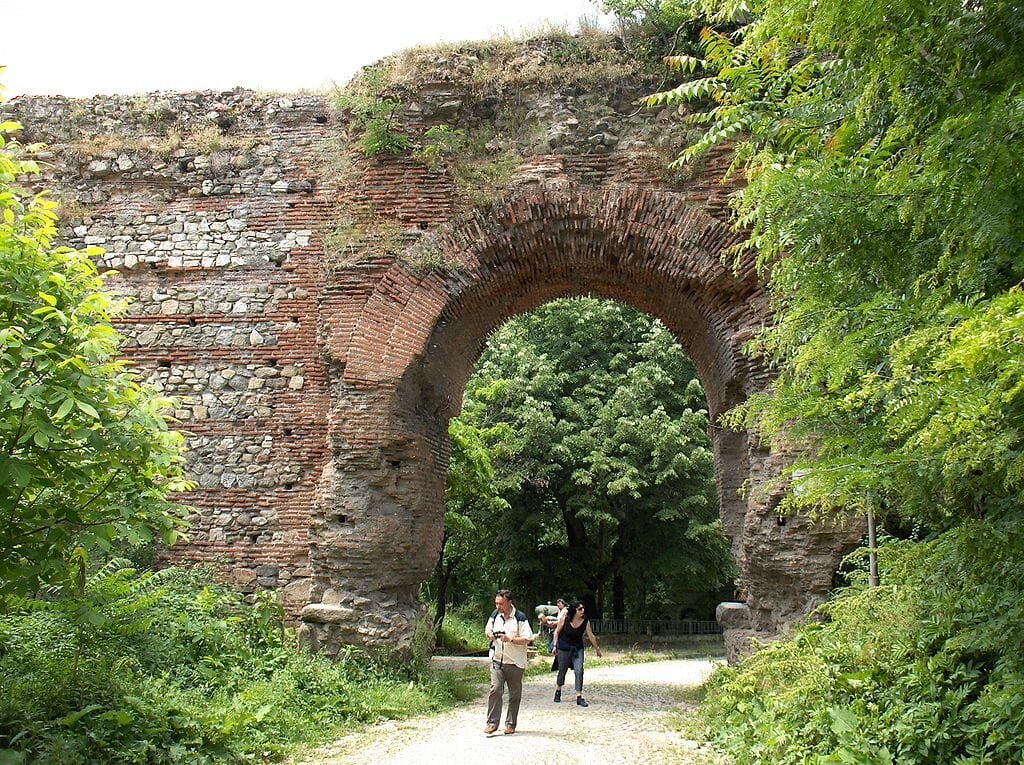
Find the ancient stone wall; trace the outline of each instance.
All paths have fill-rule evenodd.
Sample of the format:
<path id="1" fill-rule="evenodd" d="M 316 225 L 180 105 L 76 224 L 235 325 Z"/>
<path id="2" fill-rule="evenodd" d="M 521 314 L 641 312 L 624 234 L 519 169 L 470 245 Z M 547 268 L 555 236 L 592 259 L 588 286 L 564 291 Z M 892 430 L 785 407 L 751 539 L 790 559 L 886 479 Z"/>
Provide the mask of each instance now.
<path id="1" fill-rule="evenodd" d="M 704 385 L 713 419 L 769 382 L 768 372 L 740 349 L 769 315 L 752 263 L 723 265 L 723 253 L 740 238 L 727 224 L 728 185 L 721 181 L 731 157 L 722 151 L 695 169 L 673 172 L 665 166 L 687 137 L 671 114 L 651 115 L 638 103 L 657 81 L 606 40 L 557 38 L 406 53 L 370 69 L 337 104 L 325 95 L 266 96 L 244 91 L 89 99 L 21 99 L 4 110 L 25 125 L 25 140 L 49 143 L 42 184 L 59 192 L 69 243 L 104 247 L 101 263 L 120 272 L 110 283 L 134 302 L 122 324 L 128 354 L 153 384 L 183 399 L 178 415 L 190 438 L 190 470 L 199 487 L 186 499 L 198 509 L 190 541 L 175 556 L 218 563 L 240 587 L 284 587 L 290 613 L 301 614 L 305 644 L 331 654 L 344 642 L 408 649 L 420 611 L 419 588 L 436 562 L 442 531 L 448 419 L 458 413 L 466 380 L 490 333 L 510 317 L 564 295 L 595 294 L 628 302 L 662 319 L 692 358 Z M 850 532 L 779 523 L 765 486 L 778 472 L 778 461 L 744 436 L 712 428 L 723 521 L 748 588 L 750 608 L 729 622 L 736 634 L 769 634 L 798 617 L 825 594 Z M 388 131 L 403 138 L 393 152 L 364 156 L 368 117 L 389 104 Z"/>
<path id="2" fill-rule="evenodd" d="M 327 111 L 322 97 L 267 97 L 237 90 L 225 93 L 165 94 L 137 97 L 20 99 L 4 109 L 24 125 L 23 142 L 46 142 L 40 185 L 56 192 L 68 243 L 103 248 L 99 266 L 119 271 L 108 283 L 132 302 L 121 324 L 126 352 L 147 380 L 168 395 L 183 397 L 175 414 L 188 437 L 190 474 L 198 487 L 184 499 L 197 509 L 188 544 L 173 551 L 174 556 L 214 563 L 240 588 L 283 587 L 293 615 L 308 601 L 308 515 L 326 453 L 327 384 L 317 347 L 320 245 L 313 232 L 323 230 L 333 201 L 315 192 L 308 167 L 310 147 L 324 135 Z"/>

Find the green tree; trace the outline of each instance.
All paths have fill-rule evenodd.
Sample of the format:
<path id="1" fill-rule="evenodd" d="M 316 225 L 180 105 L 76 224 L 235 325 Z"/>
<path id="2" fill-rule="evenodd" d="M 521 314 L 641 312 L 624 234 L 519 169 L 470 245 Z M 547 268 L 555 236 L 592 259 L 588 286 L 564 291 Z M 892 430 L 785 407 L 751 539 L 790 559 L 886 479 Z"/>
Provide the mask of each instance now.
<path id="1" fill-rule="evenodd" d="M 1016 3 L 894 0 L 758 0 L 752 4 L 711 0 L 708 14 L 733 24 L 739 13 L 753 13 L 743 28 L 704 30 L 702 57 L 676 56 L 675 66 L 695 77 L 651 98 L 652 103 L 697 102 L 692 120 L 707 131 L 680 159 L 695 162 L 713 145 L 729 142 L 749 185 L 734 200 L 737 217 L 774 299 L 776 320 L 752 346 L 775 362 L 779 377 L 772 391 L 749 401 L 729 418 L 798 454 L 785 506 L 811 511 L 879 508 L 913 521 L 927 539 L 881 549 L 883 587 L 870 587 L 862 574 L 811 623 L 717 678 L 706 703 L 710 733 L 737 764 L 1020 762 L 1024 678 L 1020 561 L 1024 560 L 1024 292 L 1024 92 L 1024 20 Z"/>
<path id="2" fill-rule="evenodd" d="M 496 548 L 505 552 L 494 559 L 503 581 L 530 600 L 575 593 L 583 596 L 596 611 L 607 606 L 620 615 L 647 616 L 685 589 L 716 589 L 731 575 L 727 545 L 719 525 L 704 397 L 691 364 L 663 326 L 621 304 L 587 298 L 558 301 L 508 323 L 494 335 L 467 387 L 462 420 L 484 428 L 504 424 L 508 435 L 490 445 L 502 455 L 492 461 L 508 510 L 492 520 Z"/>
<path id="3" fill-rule="evenodd" d="M 653 61 L 660 61 L 663 56 L 685 52 L 695 52 L 698 34 L 704 22 L 704 12 L 700 0 L 601 0 L 600 5 L 604 12 L 614 14 L 618 19 L 623 39 L 629 50 L 639 57 Z"/>
<path id="4" fill-rule="evenodd" d="M 90 257 L 98 253 L 54 246 L 57 234 L 53 203 L 18 188 L 18 179 L 39 172 L 20 147 L 3 139 L 19 126 L 10 122 L 0 126 L 0 322 L 0 608 L 7 598 L 30 595 L 42 585 L 70 584 L 81 591 L 88 553 L 108 553 L 116 544 L 135 545 L 158 537 L 172 543 L 184 526 L 184 510 L 170 496 L 189 487 L 184 473 L 183 436 L 168 429 L 168 402 L 143 385 L 118 355 L 120 338 L 110 323 L 124 307 L 103 290 L 103 281 Z"/>
<path id="5" fill-rule="evenodd" d="M 778 363 L 779 377 L 773 392 L 752 398 L 731 419 L 802 453 L 794 468 L 801 491 L 790 494 L 785 504 L 806 509 L 882 508 L 943 527 L 961 518 L 1019 506 L 1024 482 L 1024 350 L 1022 325 L 1024 262 L 1024 102 L 1019 75 L 1024 69 L 1024 20 L 1016 3 L 943 0 L 932 3 L 762 0 L 753 4 L 754 20 L 733 35 L 705 29 L 703 59 L 679 56 L 673 62 L 684 71 L 705 70 L 703 76 L 652 97 L 653 104 L 692 99 L 709 106 L 690 118 L 708 130 L 680 159 L 694 162 L 714 143 L 735 141 L 737 167 L 747 175 L 748 187 L 735 198 L 735 209 L 773 294 L 778 320 L 760 336 L 755 347 Z M 739 4 L 716 3 L 711 11 L 726 21 L 734 18 Z"/>
<path id="6" fill-rule="evenodd" d="M 508 429 L 502 426 L 483 429 L 459 419 L 453 419 L 449 428 L 452 452 L 446 487 L 445 526 L 440 555 L 433 578 L 436 602 L 435 627 L 441 628 L 449 603 L 457 607 L 468 592 L 472 594 L 487 577 L 485 567 L 489 560 L 482 551 L 490 535 L 495 516 L 509 507 L 500 495 L 492 464 L 492 454 L 487 442 L 500 441 Z"/>

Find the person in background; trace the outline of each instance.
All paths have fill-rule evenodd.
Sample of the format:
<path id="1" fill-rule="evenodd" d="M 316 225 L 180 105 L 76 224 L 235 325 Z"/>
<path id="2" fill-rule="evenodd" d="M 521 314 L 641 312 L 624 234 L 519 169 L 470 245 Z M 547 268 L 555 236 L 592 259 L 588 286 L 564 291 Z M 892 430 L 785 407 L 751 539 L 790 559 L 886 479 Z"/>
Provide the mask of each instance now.
<path id="1" fill-rule="evenodd" d="M 556 655 L 558 664 L 558 672 L 554 697 L 556 703 L 561 701 L 562 688 L 568 668 L 572 666 L 575 676 L 576 704 L 582 707 L 590 706 L 583 697 L 584 637 L 595 647 L 598 657 L 603 655 L 596 637 L 593 633 L 583 604 L 575 601 L 569 608 L 566 614 L 559 622 L 555 630 L 553 651 Z"/>
<path id="2" fill-rule="evenodd" d="M 495 595 L 495 608 L 485 626 L 485 633 L 492 642 L 491 653 L 491 681 L 487 708 L 486 735 L 497 731 L 501 719 L 505 683 L 509 690 L 508 704 L 504 734 L 515 734 L 522 693 L 522 682 L 527 663 L 528 646 L 534 637 L 526 615 L 514 607 L 511 590 L 501 589 Z"/>
<path id="3" fill-rule="evenodd" d="M 556 599 L 557 614 L 553 616 L 545 615 L 539 615 L 542 629 L 548 633 L 547 647 L 548 653 L 552 652 L 554 637 L 554 632 L 558 624 L 565 616 L 568 610 L 568 605 L 566 600 L 562 598 Z"/>

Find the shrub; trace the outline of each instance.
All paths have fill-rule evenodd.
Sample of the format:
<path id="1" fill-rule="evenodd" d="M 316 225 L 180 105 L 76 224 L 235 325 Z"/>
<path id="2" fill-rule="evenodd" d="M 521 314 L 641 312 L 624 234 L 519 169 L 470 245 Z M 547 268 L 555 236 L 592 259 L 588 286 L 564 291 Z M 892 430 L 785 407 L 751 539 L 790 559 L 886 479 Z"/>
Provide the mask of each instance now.
<path id="1" fill-rule="evenodd" d="M 361 148 L 365 156 L 370 157 L 380 154 L 400 154 L 411 148 L 412 140 L 401 132 L 397 114 L 404 108 L 404 104 L 388 96 L 390 83 L 389 72 L 381 66 L 365 68 L 348 88 L 336 90 L 333 98 L 336 109 L 350 115 L 352 127 L 359 132 Z"/>
<path id="2" fill-rule="evenodd" d="M 1015 763 L 1024 761 L 1024 602 L 1018 586 L 1024 575 L 1024 537 L 1018 516 L 972 522 L 926 543 L 892 543 L 883 550 L 883 587 L 868 588 L 861 577 L 824 609 L 825 623 L 804 626 L 789 640 L 769 645 L 745 661 L 739 669 L 724 669 L 713 676 L 703 714 L 714 742 L 732 756 L 736 765 L 807 763 L 899 763 L 909 765 L 944 763 Z"/>
<path id="3" fill-rule="evenodd" d="M 335 662 L 294 651 L 292 633 L 283 629 L 280 608 L 270 595 L 260 595 L 251 603 L 212 582 L 208 570 L 174 568 L 154 574 L 137 572 L 113 562 L 89 579 L 81 597 L 33 603 L 33 609 L 0 616 L 0 762 L 147 763 L 238 762 L 281 758 L 294 744 L 320 742 L 346 726 L 436 710 L 466 695 L 458 680 L 389 666 L 355 650 L 344 651 Z"/>

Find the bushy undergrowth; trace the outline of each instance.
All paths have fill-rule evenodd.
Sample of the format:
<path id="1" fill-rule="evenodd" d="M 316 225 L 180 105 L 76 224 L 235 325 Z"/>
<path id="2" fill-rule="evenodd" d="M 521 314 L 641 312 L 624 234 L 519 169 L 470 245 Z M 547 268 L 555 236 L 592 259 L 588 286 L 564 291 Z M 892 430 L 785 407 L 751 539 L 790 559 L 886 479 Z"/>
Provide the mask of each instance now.
<path id="1" fill-rule="evenodd" d="M 462 654 L 477 653 L 488 650 L 488 641 L 484 632 L 484 627 L 489 611 L 458 610 L 447 613 L 441 627 L 438 631 L 436 640 L 438 648 L 454 654 Z"/>
<path id="2" fill-rule="evenodd" d="M 451 704 L 462 690 L 444 678 L 392 667 L 364 654 L 346 653 L 335 662 L 297 652 L 281 626 L 279 609 L 269 597 L 249 606 L 229 591 L 210 585 L 210 576 L 201 570 L 170 569 L 154 576 L 110 568 L 91 582 L 85 599 L 61 602 L 0 618 L 0 763 L 165 763 L 248 762 L 278 759 L 294 744 L 323 741 L 348 724 L 405 716 Z"/>
<path id="3" fill-rule="evenodd" d="M 1019 587 L 1024 577 L 1024 534 L 1019 516 L 994 520 L 969 522 L 936 539 L 921 543 L 899 542 L 884 546 L 882 586 L 873 589 L 858 580 L 825 608 L 826 622 L 802 627 L 791 640 L 764 647 L 736 669 L 721 669 L 711 680 L 703 715 L 710 738 L 733 758 L 735 765 L 825 763 L 928 765 L 960 763 L 1024 763 L 1024 598 Z"/>

